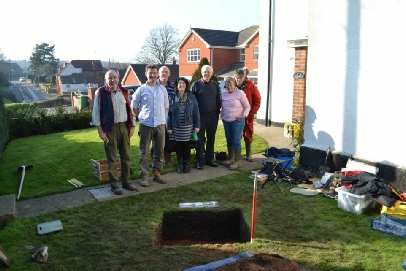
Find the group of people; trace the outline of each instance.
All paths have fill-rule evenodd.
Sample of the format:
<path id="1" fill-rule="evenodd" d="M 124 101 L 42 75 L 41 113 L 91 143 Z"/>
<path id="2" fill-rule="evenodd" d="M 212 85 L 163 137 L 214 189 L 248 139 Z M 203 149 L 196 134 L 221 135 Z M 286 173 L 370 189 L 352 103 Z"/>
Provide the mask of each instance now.
<path id="1" fill-rule="evenodd" d="M 130 100 L 128 90 L 119 85 L 119 74 L 113 70 L 109 70 L 105 76 L 106 85 L 96 90 L 92 115 L 92 123 L 97 127 L 99 136 L 104 142 L 104 146 L 108 167 L 110 185 L 113 193 L 119 195 L 123 193 L 122 188 L 132 191 L 138 191 L 138 187 L 131 182 L 130 173 L 130 138 L 133 136 L 137 118 L 139 123 L 140 153 L 139 163 L 140 170 L 141 186 L 149 187 L 149 156 L 152 161 L 153 181 L 163 184 L 167 183 L 166 177 L 162 176 L 163 164 L 172 165 L 171 154 L 173 147 L 177 157 L 177 173 L 190 173 L 190 162 L 191 142 L 196 141 L 196 169 L 203 170 L 205 165 L 213 167 L 218 167 L 214 154 L 215 137 L 220 116 L 223 123 L 226 139 L 229 159 L 227 163 L 230 169 L 240 168 L 242 147 L 240 138 L 244 137 L 247 161 L 252 161 L 251 146 L 252 141 L 254 116 L 260 106 L 261 99 L 259 91 L 253 82 L 247 78 L 244 69 L 238 69 L 233 77 L 225 78 L 225 91 L 220 90 L 216 81 L 212 80 L 213 68 L 209 65 L 204 65 L 201 69 L 202 79 L 194 81 L 189 90 L 190 81 L 184 77 L 178 77 L 174 83 L 169 82 L 170 70 L 165 65 L 160 68 L 153 64 L 147 64 L 145 72 L 148 81 L 137 89 Z M 121 161 L 121 177 L 117 173 L 117 150 Z"/>

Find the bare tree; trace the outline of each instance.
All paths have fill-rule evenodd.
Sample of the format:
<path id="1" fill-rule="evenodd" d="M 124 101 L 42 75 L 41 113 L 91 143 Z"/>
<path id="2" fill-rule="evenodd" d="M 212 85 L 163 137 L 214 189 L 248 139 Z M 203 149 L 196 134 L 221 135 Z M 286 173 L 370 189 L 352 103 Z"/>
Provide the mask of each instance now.
<path id="1" fill-rule="evenodd" d="M 145 64 L 150 63 L 163 64 L 172 62 L 173 57 L 177 58 L 178 52 L 177 54 L 176 48 L 180 41 L 178 38 L 178 30 L 172 26 L 165 23 L 163 26 L 155 28 L 150 31 L 148 36 L 146 40 L 136 58 L 136 62 Z"/>

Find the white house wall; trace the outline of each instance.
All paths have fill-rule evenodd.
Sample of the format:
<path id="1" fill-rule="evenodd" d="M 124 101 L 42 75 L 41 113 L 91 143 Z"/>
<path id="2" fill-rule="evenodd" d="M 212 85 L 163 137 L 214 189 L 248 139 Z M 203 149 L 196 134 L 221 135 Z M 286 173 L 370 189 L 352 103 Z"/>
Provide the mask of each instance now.
<path id="1" fill-rule="evenodd" d="M 68 76 L 74 74 L 74 73 L 78 74 L 82 74 L 82 68 L 75 68 L 73 65 L 69 64 L 67 65 L 69 66 L 65 67 L 65 68 L 60 74 L 60 76 Z"/>
<path id="2" fill-rule="evenodd" d="M 342 1 L 310 0 L 308 48 L 308 58 L 306 96 L 305 146 L 312 148 L 323 150 L 330 146 L 334 152 L 346 154 L 369 161 L 404 167 L 406 163 L 404 156 L 406 149 L 403 139 L 404 135 L 402 127 L 404 122 L 406 94 L 404 80 L 404 63 L 406 63 L 406 56 L 403 52 L 402 37 L 406 23 L 406 1 L 400 0 L 352 0 Z"/>
<path id="3" fill-rule="evenodd" d="M 268 123 L 284 123 L 291 120 L 292 116 L 293 90 L 293 81 L 295 49 L 287 47 L 287 41 L 289 40 L 306 38 L 308 34 L 308 1 L 298 0 L 275 0 L 271 1 L 267 0 L 260 0 L 260 19 L 259 44 L 260 48 L 258 68 L 258 89 L 260 90 L 262 99 L 261 106 L 257 114 L 258 121 L 266 121 L 267 97 L 268 90 L 270 94 L 268 110 Z M 268 50 L 269 30 L 272 26 L 272 45 L 271 50 Z M 271 55 L 271 63 L 268 68 L 268 60 L 269 52 Z M 272 2 L 272 15 L 269 14 L 269 6 Z M 268 71 L 271 83 L 268 87 Z"/>
<path id="4" fill-rule="evenodd" d="M 67 84 L 62 84 L 62 91 L 63 93 L 78 92 L 80 90 L 81 92 L 85 92 L 87 91 L 87 87 L 86 84 L 82 83 L 83 84 L 69 84 L 69 87 L 67 87 Z"/>

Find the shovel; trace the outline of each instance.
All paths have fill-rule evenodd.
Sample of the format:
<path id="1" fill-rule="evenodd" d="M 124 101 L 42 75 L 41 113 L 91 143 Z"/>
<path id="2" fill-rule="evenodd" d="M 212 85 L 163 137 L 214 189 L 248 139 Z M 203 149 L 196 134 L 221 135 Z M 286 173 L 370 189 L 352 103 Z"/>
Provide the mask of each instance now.
<path id="1" fill-rule="evenodd" d="M 25 170 L 29 168 L 31 168 L 34 166 L 30 165 L 24 165 L 17 168 L 20 170 L 22 170 L 22 177 L 20 182 L 19 189 L 17 197 L 17 199 L 18 201 L 21 193 L 21 192 L 24 179 L 25 175 Z"/>
<path id="2" fill-rule="evenodd" d="M 328 149 L 326 151 L 326 157 L 325 164 L 320 166 L 318 171 L 317 173 L 317 177 L 321 179 L 324 175 L 324 174 L 329 172 L 330 170 L 330 169 L 327 164 L 328 162 L 328 158 L 330 154 L 330 147 L 328 147 Z"/>

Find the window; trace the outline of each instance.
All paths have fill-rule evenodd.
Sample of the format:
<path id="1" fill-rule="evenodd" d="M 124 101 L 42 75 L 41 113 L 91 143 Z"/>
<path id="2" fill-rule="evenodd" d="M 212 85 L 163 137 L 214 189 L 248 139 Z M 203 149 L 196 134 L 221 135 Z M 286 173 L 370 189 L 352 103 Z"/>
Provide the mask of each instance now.
<path id="1" fill-rule="evenodd" d="M 249 77 L 248 75 L 248 79 L 250 79 L 256 86 L 258 83 L 258 78 L 256 77 Z"/>
<path id="2" fill-rule="evenodd" d="M 245 49 L 240 49 L 240 62 L 244 62 L 245 60 Z"/>
<path id="3" fill-rule="evenodd" d="M 258 60 L 259 48 L 258 44 L 257 46 L 256 44 L 254 47 L 254 60 Z"/>
<path id="4" fill-rule="evenodd" d="M 200 49 L 191 49 L 187 51 L 187 61 L 190 62 L 195 62 L 200 61 Z"/>

